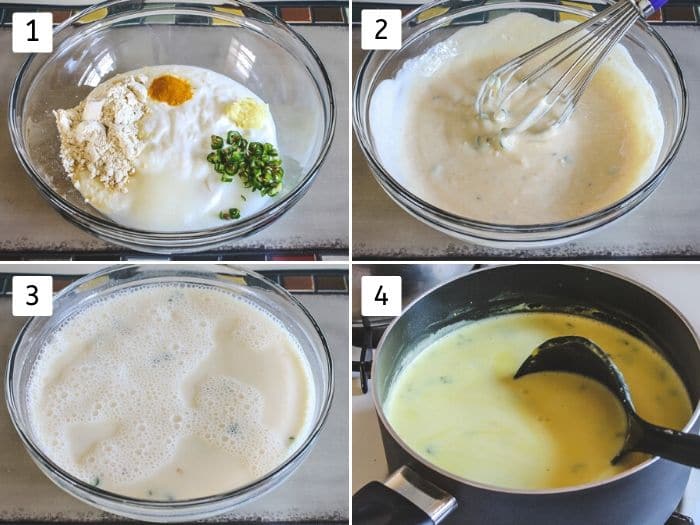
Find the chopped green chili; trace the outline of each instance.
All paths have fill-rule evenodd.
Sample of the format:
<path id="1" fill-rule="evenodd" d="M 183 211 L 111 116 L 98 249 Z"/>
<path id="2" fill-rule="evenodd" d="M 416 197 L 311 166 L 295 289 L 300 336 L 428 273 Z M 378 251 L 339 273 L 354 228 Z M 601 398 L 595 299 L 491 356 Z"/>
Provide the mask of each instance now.
<path id="1" fill-rule="evenodd" d="M 265 196 L 276 196 L 281 189 L 284 172 L 278 150 L 271 143 L 249 142 L 237 131 L 228 131 L 225 142 L 229 145 L 224 148 L 224 139 L 216 135 L 212 135 L 212 152 L 208 154 L 207 161 L 213 164 L 215 171 L 221 175 L 221 182 L 227 183 L 232 182 L 235 176 L 239 176 L 246 187 L 259 192 Z M 219 215 L 222 220 L 236 219 L 240 217 L 240 211 L 234 207 L 226 211 L 221 211 Z M 242 200 L 246 200 L 245 196 L 241 195 Z"/>
<path id="2" fill-rule="evenodd" d="M 219 212 L 219 218 L 223 220 L 232 220 L 239 219 L 241 215 L 239 210 L 236 208 L 231 208 L 226 211 L 223 211 Z"/>

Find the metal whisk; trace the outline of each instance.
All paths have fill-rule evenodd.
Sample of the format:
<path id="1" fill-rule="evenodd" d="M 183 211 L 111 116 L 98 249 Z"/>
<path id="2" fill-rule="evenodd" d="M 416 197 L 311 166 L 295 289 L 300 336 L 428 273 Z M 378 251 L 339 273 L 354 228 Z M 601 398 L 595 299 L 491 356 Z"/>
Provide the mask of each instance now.
<path id="1" fill-rule="evenodd" d="M 619 0 L 595 16 L 550 40 L 504 64 L 492 72 L 481 85 L 475 105 L 478 116 L 508 125 L 500 131 L 502 135 L 510 135 L 528 130 L 538 123 L 544 129 L 557 126 L 568 119 L 599 66 L 615 45 L 640 16 L 646 17 L 665 4 L 668 0 Z M 553 82 L 550 88 L 548 80 Z"/>

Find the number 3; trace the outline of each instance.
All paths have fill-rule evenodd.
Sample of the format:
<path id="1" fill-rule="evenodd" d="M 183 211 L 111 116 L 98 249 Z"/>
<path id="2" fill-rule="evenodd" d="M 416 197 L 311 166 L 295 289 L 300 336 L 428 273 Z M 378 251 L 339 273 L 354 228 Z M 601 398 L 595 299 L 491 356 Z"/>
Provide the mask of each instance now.
<path id="1" fill-rule="evenodd" d="M 34 290 L 30 292 L 29 291 L 28 296 L 29 298 L 33 298 L 34 302 L 30 302 L 28 299 L 26 303 L 27 305 L 28 306 L 35 306 L 38 302 L 38 296 L 37 294 L 38 290 L 37 286 L 33 285 L 28 285 L 27 288 L 28 291 L 32 289 Z"/>
<path id="2" fill-rule="evenodd" d="M 381 25 L 380 29 L 376 32 L 375 39 L 380 40 L 386 40 L 388 36 L 384 35 L 382 37 L 381 33 L 386 29 L 387 25 L 387 21 L 384 19 L 379 19 L 378 18 L 377 23 Z"/>

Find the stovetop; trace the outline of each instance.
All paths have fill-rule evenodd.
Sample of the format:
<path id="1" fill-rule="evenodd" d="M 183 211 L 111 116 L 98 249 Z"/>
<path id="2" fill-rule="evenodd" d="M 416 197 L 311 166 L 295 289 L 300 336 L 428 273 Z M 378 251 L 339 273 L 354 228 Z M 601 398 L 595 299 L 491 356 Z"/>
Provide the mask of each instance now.
<path id="1" fill-rule="evenodd" d="M 384 456 L 379 427 L 371 395 L 372 381 L 369 373 L 374 349 L 387 323 L 373 323 L 373 318 L 364 318 L 364 328 L 354 327 L 352 337 L 352 488 L 353 494 L 369 481 L 386 479 L 388 468 Z M 650 287 L 665 297 L 679 309 L 696 330 L 700 330 L 700 308 L 692 291 L 700 287 L 700 266 L 666 264 L 656 265 L 637 265 L 610 264 L 597 266 L 624 275 Z M 669 518 L 665 525 L 690 525 L 696 522 L 700 523 L 700 470 L 692 472 L 685 495 L 676 513 Z"/>

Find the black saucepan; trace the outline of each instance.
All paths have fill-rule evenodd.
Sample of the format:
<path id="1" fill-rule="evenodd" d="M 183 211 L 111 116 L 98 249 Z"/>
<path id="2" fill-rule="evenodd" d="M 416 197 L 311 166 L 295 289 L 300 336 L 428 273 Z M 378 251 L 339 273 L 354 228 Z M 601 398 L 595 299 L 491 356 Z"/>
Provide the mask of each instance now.
<path id="1" fill-rule="evenodd" d="M 451 474 L 430 463 L 412 451 L 391 427 L 383 413 L 383 404 L 393 380 L 405 362 L 405 357 L 427 337 L 458 321 L 483 318 L 516 308 L 535 311 L 560 311 L 591 316 L 613 324 L 646 341 L 662 352 L 681 377 L 695 407 L 700 399 L 700 349 L 696 335 L 680 313 L 670 304 L 647 288 L 618 275 L 583 266 L 547 265 L 512 265 L 483 269 L 436 287 L 415 301 L 388 327 L 379 344 L 372 370 L 374 404 L 378 414 L 386 457 L 393 474 L 383 483 L 371 482 L 353 496 L 353 522 L 359 524 L 411 525 L 435 523 L 473 525 L 527 525 L 540 524 L 585 525 L 661 525 L 670 517 L 683 495 L 690 473 L 689 467 L 658 458 L 653 458 L 613 478 L 601 482 L 555 490 L 511 490 L 475 483 Z M 697 408 L 684 431 L 698 432 L 698 413 Z"/>

